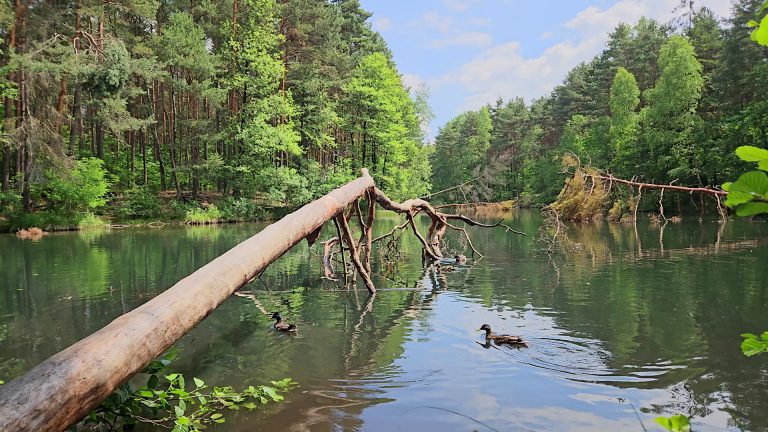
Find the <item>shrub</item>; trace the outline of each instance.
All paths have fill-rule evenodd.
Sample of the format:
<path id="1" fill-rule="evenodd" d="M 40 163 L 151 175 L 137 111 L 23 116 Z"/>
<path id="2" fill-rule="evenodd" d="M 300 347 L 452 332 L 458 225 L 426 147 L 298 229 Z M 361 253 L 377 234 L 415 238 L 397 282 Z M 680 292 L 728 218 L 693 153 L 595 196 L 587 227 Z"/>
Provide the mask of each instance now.
<path id="1" fill-rule="evenodd" d="M 103 166 L 103 161 L 96 158 L 87 158 L 76 161 L 72 172 L 63 177 L 58 173 L 49 173 L 50 180 L 43 191 L 44 194 L 55 208 L 55 210 L 67 213 L 75 213 L 81 211 L 87 211 L 102 206 L 107 202 L 104 196 L 108 192 L 109 184 L 106 178 L 107 173 Z"/>
<path id="2" fill-rule="evenodd" d="M 184 219 L 187 224 L 207 224 L 219 222 L 222 218 L 222 213 L 215 205 L 211 205 L 206 208 L 195 207 L 187 211 Z"/>
<path id="3" fill-rule="evenodd" d="M 107 224 L 105 221 L 96 215 L 90 212 L 85 212 L 81 217 L 76 226 L 80 229 L 85 229 L 104 228 Z"/>
<path id="4" fill-rule="evenodd" d="M 159 198 L 146 187 L 140 187 L 138 188 L 126 191 L 124 200 L 120 205 L 117 211 L 118 216 L 123 219 L 151 219 L 159 216 L 162 209 L 162 204 Z"/>
<path id="5" fill-rule="evenodd" d="M 253 221 L 266 219 L 266 212 L 254 200 L 246 198 L 227 198 L 219 202 L 222 218 L 223 219 L 229 221 Z"/>

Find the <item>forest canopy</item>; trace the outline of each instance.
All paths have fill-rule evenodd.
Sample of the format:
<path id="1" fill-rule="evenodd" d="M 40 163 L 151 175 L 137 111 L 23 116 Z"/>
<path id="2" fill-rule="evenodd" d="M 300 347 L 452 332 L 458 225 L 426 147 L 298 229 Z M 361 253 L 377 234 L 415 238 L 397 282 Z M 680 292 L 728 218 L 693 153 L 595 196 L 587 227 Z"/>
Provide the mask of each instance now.
<path id="1" fill-rule="evenodd" d="M 601 54 L 574 67 L 552 92 L 531 102 L 515 96 L 461 114 L 441 127 L 433 143 L 428 143 L 422 127 L 431 120 L 427 89 L 405 87 L 384 39 L 373 28 L 358 0 L 115 1 L 80 0 L 67 2 L 21 1 L 0 3 L 0 33 L 4 39 L 0 78 L 3 117 L 0 216 L 9 220 L 31 213 L 77 215 L 99 212 L 129 220 L 211 212 L 210 217 L 243 221 L 258 217 L 262 207 L 297 207 L 356 177 L 360 167 L 368 167 L 380 188 L 395 200 L 416 197 L 468 182 L 461 193 L 440 195 L 439 200 L 514 200 L 526 206 L 552 203 L 564 183 L 562 156 L 573 153 L 581 162 L 623 177 L 650 182 L 713 187 L 737 177 L 746 167 L 732 152 L 741 145 L 768 147 L 768 103 L 761 86 L 768 74 L 767 48 L 751 42 L 749 22 L 759 16 L 760 0 L 735 0 L 730 18 L 723 19 L 689 1 L 672 24 L 645 18 L 614 28 Z M 99 196 L 62 199 L 62 191 L 105 191 Z M 84 176 L 83 167 L 93 167 L 94 172 Z"/>
<path id="2" fill-rule="evenodd" d="M 237 209 L 255 203 L 276 207 L 301 205 L 358 175 L 359 167 L 368 167 L 381 188 L 394 198 L 422 195 L 430 190 L 430 167 L 422 130 L 426 103 L 404 86 L 383 38 L 370 27 L 369 15 L 356 0 L 303 0 L 167 1 L 151 0 L 107 2 L 88 0 L 57 2 L 27 0 L 0 4 L 0 32 L 4 39 L 0 85 L 3 101 L 1 212 L 10 215 L 35 211 L 76 212 L 97 207 L 59 199 L 57 190 L 79 187 L 78 169 L 86 163 L 105 171 L 90 187 L 109 189 L 108 197 L 130 217 L 153 217 L 157 212 L 157 201 L 144 205 L 162 191 L 171 190 L 181 202 L 201 201 L 212 195 Z"/>
<path id="3" fill-rule="evenodd" d="M 434 190 L 440 190 L 480 176 L 468 194 L 481 201 L 516 198 L 525 204 L 548 204 L 555 200 L 567 176 L 561 164 L 564 155 L 573 154 L 585 165 L 609 171 L 618 177 L 654 183 L 717 187 L 750 168 L 733 153 L 742 144 L 768 148 L 768 101 L 762 88 L 768 73 L 768 50 L 750 40 L 749 21 L 760 17 L 761 0 L 738 0 L 733 2 L 731 17 L 721 20 L 705 7 L 696 7 L 695 2 L 683 2 L 680 19 L 672 23 L 661 23 L 644 17 L 634 24 L 621 24 L 610 34 L 604 50 L 591 60 L 577 65 L 550 94 L 528 103 L 521 98 L 501 99 L 478 110 L 466 112 L 451 120 L 437 135 L 432 156 Z"/>

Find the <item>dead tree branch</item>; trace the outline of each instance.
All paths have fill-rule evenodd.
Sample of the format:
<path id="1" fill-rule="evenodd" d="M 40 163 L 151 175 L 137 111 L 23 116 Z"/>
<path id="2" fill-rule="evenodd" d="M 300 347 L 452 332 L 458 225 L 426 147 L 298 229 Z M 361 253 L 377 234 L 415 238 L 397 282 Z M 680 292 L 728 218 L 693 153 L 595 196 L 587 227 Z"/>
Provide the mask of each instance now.
<path id="1" fill-rule="evenodd" d="M 610 174 L 606 176 L 597 174 L 592 174 L 584 172 L 584 176 L 606 180 L 613 182 L 621 183 L 640 188 L 651 189 L 663 189 L 694 193 L 694 192 L 707 194 L 715 196 L 722 196 L 727 195 L 727 192 L 722 190 L 705 187 L 691 187 L 679 186 L 668 184 L 658 184 L 638 182 L 631 180 L 620 179 Z"/>
<path id="2" fill-rule="evenodd" d="M 459 189 L 462 187 L 472 183 L 482 178 L 482 176 L 478 176 L 468 181 L 458 185 L 433 193 L 420 197 L 422 199 L 426 199 L 447 192 L 457 189 Z"/>
<path id="3" fill-rule="evenodd" d="M 375 294 L 376 289 L 371 279 L 369 274 L 362 263 L 347 220 L 344 216 L 343 212 L 341 212 L 334 217 L 340 227 L 342 232 L 342 237 L 345 243 L 346 242 L 349 249 L 349 253 L 353 264 L 363 280 L 366 287 L 371 294 Z"/>

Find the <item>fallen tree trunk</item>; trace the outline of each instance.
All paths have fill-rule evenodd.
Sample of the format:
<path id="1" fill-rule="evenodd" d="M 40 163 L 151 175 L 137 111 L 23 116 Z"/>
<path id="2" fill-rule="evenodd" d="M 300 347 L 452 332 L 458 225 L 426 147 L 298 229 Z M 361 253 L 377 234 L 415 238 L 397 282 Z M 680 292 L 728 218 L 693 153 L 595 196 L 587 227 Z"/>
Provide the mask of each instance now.
<path id="1" fill-rule="evenodd" d="M 387 209 L 406 215 L 409 224 L 422 244 L 425 255 L 434 260 L 442 258 L 441 243 L 447 228 L 462 232 L 476 254 L 465 228 L 453 225 L 448 221 L 461 221 L 468 225 L 490 228 L 500 226 L 523 235 L 500 222 L 492 225 L 480 223 L 463 215 L 439 212 L 423 199 L 414 199 L 399 203 L 392 201 L 376 187 L 367 170 L 363 168 L 361 177 L 308 204 L 234 247 L 145 304 L 119 317 L 100 330 L 48 359 L 19 378 L 0 388 L 0 431 L 60 431 L 75 423 L 96 407 L 119 386 L 182 337 L 238 289 L 257 277 L 265 268 L 306 237 L 310 247 L 318 238 L 325 221 L 333 220 L 337 230 L 337 238 L 323 242 L 325 277 L 334 279 L 331 263 L 334 245 L 340 248 L 346 286 L 347 271 L 344 250 L 349 252 L 353 266 L 372 295 L 376 292 L 371 276 L 370 262 L 373 241 L 372 234 L 376 203 Z M 420 234 L 413 217 L 422 212 L 432 218 L 427 240 Z M 362 237 L 356 242 L 348 222 L 355 212 L 360 225 Z M 369 200 L 367 223 L 363 219 L 358 200 L 365 197 Z M 352 210 L 344 212 L 351 203 Z"/>
<path id="2" fill-rule="evenodd" d="M 168 348 L 196 325 L 239 288 L 245 285 L 293 246 L 311 234 L 374 186 L 374 180 L 363 170 L 363 176 L 292 213 L 236 246 L 140 307 L 119 317 L 97 332 L 53 356 L 20 377 L 0 387 L 0 431 L 61 431 L 80 420 L 125 381 Z"/>

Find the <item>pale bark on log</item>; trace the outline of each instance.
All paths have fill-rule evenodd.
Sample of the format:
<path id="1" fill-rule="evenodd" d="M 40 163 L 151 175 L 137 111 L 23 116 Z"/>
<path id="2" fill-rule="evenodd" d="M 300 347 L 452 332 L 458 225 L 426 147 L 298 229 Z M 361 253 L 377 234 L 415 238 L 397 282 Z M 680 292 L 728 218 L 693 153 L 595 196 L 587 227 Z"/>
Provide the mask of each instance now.
<path id="1" fill-rule="evenodd" d="M 371 262 L 373 225 L 375 217 L 376 200 L 375 202 L 373 191 L 369 190 L 367 193 L 369 208 L 367 223 L 365 229 L 365 237 L 366 241 L 365 248 L 366 253 L 364 264 L 367 272 L 371 274 Z"/>
<path id="2" fill-rule="evenodd" d="M 366 287 L 372 295 L 376 293 L 376 289 L 372 281 L 361 260 L 358 252 L 347 220 L 344 216 L 343 212 L 338 213 L 336 216 L 336 220 L 340 226 L 343 240 L 346 242 L 352 262 L 362 279 Z"/>
<path id="3" fill-rule="evenodd" d="M 727 195 L 727 191 L 705 187 L 689 187 L 666 184 L 658 184 L 638 182 L 631 180 L 627 180 L 615 177 L 612 175 L 604 176 L 595 174 L 583 173 L 584 176 L 606 180 L 613 182 L 621 183 L 640 188 L 651 189 L 665 189 L 693 193 L 695 192 L 707 194 L 715 196 L 722 196 Z"/>
<path id="4" fill-rule="evenodd" d="M 168 348 L 209 314 L 238 289 L 258 275 L 262 270 L 372 187 L 375 182 L 364 170 L 363 176 L 290 214 L 217 258 L 145 304 L 119 317 L 100 330 L 48 359 L 22 376 L 0 387 L 0 431 L 61 431 L 80 420 L 120 385 Z"/>
<path id="5" fill-rule="evenodd" d="M 335 273 L 333 269 L 332 262 L 334 251 L 335 246 L 340 244 L 339 237 L 334 237 L 322 243 L 323 245 L 323 254 L 324 276 L 327 279 L 334 281 L 336 281 Z M 342 251 L 343 254 L 343 248 Z"/>

